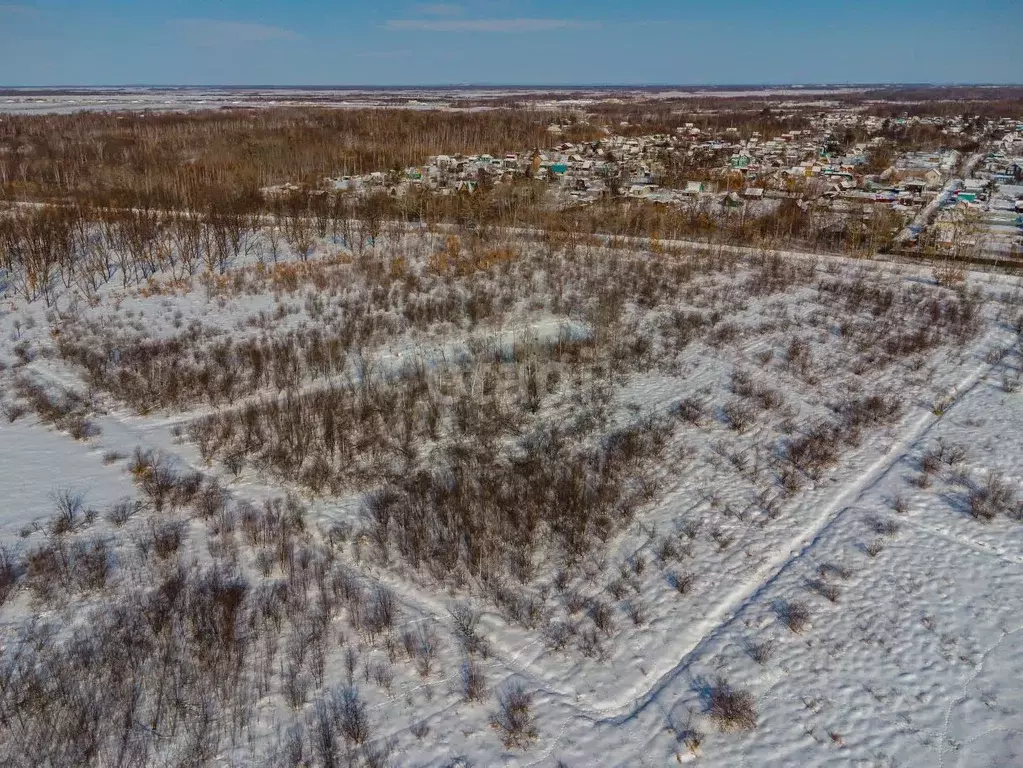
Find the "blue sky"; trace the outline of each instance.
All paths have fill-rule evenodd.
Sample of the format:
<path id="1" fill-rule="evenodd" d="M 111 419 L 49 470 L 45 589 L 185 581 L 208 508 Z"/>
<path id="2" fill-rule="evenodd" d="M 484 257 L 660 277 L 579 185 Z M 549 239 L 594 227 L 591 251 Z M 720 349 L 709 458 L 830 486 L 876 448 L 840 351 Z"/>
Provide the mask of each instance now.
<path id="1" fill-rule="evenodd" d="M 458 0 L 419 3 L 381 0 L 23 0 L 11 4 L 0 0 L 0 85 L 189 84 L 588 84 L 677 84 L 865 82 L 1023 82 L 1023 0 L 518 0 Z"/>

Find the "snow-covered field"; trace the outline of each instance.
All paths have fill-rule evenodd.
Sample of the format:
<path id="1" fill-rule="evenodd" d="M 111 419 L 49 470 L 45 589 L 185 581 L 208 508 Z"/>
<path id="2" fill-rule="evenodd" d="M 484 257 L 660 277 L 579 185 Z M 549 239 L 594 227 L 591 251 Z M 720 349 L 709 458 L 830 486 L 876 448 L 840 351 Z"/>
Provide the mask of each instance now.
<path id="1" fill-rule="evenodd" d="M 319 88 L 152 87 L 40 88 L 9 88 L 0 93 L 0 113 L 19 114 L 63 114 L 94 111 L 190 111 L 237 107 L 283 107 L 373 108 L 382 107 L 412 109 L 482 109 L 481 102 L 520 98 L 542 109 L 558 110 L 573 106 L 584 106 L 609 100 L 646 99 L 807 97 L 808 104 L 820 106 L 825 97 L 863 93 L 867 89 L 845 86 L 827 87 L 757 88 L 750 89 L 666 88 L 662 89 L 615 87 L 603 88 L 588 86 L 577 88 L 549 87 L 500 88 L 490 87 L 388 88 L 357 87 Z M 464 106 L 470 100 L 474 106 Z"/>
<path id="2" fill-rule="evenodd" d="M 369 765 L 802 765 L 999 766 L 1023 763 L 1023 344 L 1023 283 L 1015 276 L 971 272 L 963 285 L 939 286 L 925 268 L 811 256 L 541 247 L 530 242 L 488 247 L 423 234 L 395 235 L 358 254 L 325 242 L 312 262 L 272 264 L 252 232 L 250 247 L 221 277 L 156 278 L 125 288 L 118 275 L 97 290 L 66 289 L 50 308 L 9 289 L 0 310 L 0 540 L 4 544 L 0 753 L 8 765 L 71 764 Z"/>

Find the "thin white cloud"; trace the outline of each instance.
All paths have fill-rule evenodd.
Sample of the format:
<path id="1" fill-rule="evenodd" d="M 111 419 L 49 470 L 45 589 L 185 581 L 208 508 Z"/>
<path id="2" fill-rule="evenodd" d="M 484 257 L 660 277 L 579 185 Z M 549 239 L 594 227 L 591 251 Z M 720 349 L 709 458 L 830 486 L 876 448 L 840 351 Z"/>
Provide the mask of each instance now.
<path id="1" fill-rule="evenodd" d="M 498 18 L 493 19 L 453 19 L 447 20 L 425 19 L 399 19 L 386 21 L 386 29 L 397 31 L 449 32 L 525 33 L 573 29 L 591 29 L 600 26 L 600 22 L 569 19 L 539 18 Z"/>
<path id="2" fill-rule="evenodd" d="M 463 8 L 459 5 L 451 3 L 424 3 L 416 5 L 413 9 L 417 15 L 430 16 L 438 16 L 445 17 L 458 16 L 462 14 Z"/>
<path id="3" fill-rule="evenodd" d="M 290 29 L 254 23 L 205 19 L 179 19 L 170 23 L 179 30 L 193 43 L 200 45 L 212 45 L 250 43 L 257 43 L 281 40 L 302 40 L 302 35 Z"/>

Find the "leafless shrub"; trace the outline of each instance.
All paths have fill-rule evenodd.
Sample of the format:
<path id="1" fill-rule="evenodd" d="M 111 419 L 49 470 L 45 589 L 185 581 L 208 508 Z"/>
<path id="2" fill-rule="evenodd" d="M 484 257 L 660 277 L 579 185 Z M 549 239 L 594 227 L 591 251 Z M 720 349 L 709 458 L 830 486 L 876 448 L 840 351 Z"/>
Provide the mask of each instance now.
<path id="1" fill-rule="evenodd" d="M 420 623 L 410 627 L 406 627 L 401 634 L 401 640 L 408 658 L 414 661 L 421 677 L 428 677 L 432 670 L 439 646 L 439 640 L 432 625 L 428 623 Z"/>
<path id="2" fill-rule="evenodd" d="M 756 417 L 756 411 L 750 404 L 743 400 L 739 399 L 733 399 L 726 402 L 722 407 L 722 415 L 726 424 L 732 429 L 738 433 L 743 434 L 755 423 Z"/>
<path id="3" fill-rule="evenodd" d="M 53 493 L 52 498 L 57 511 L 55 516 L 50 526 L 51 532 L 55 535 L 61 535 L 72 531 L 78 524 L 84 508 L 84 496 L 69 489 L 61 489 Z"/>
<path id="4" fill-rule="evenodd" d="M 57 540 L 49 544 L 38 547 L 28 552 L 25 558 L 25 585 L 34 598 L 45 603 L 51 601 L 60 593 L 70 589 L 70 560 L 63 540 Z"/>
<path id="5" fill-rule="evenodd" d="M 28 408 L 20 403 L 4 403 L 1 410 L 8 423 L 13 423 L 23 416 L 28 412 Z"/>
<path id="6" fill-rule="evenodd" d="M 610 605 L 598 599 L 595 599 L 590 602 L 588 609 L 588 613 L 596 628 L 602 632 L 605 636 L 610 637 L 613 633 L 615 628 L 615 624 L 613 611 Z"/>
<path id="7" fill-rule="evenodd" d="M 393 593 L 387 587 L 379 586 L 373 592 L 367 607 L 365 618 L 365 625 L 367 630 L 371 635 L 375 635 L 393 627 L 395 621 L 396 603 Z"/>
<path id="8" fill-rule="evenodd" d="M 418 721 L 410 726 L 410 732 L 417 740 L 421 740 L 430 734 L 430 725 L 425 721 Z"/>
<path id="9" fill-rule="evenodd" d="M 176 483 L 173 492 L 175 506 L 180 507 L 185 507 L 193 503 L 203 486 L 204 478 L 202 473 L 194 471 L 180 473 L 176 479 Z"/>
<path id="10" fill-rule="evenodd" d="M 337 734 L 341 736 L 347 746 L 352 747 L 364 744 L 370 737 L 370 728 L 365 704 L 356 688 L 349 686 L 342 686 L 331 691 L 317 701 L 314 708 L 312 728 L 314 749 L 322 765 L 340 765 L 340 746 L 337 739 Z"/>
<path id="11" fill-rule="evenodd" d="M 942 464 L 953 467 L 965 460 L 967 453 L 966 447 L 960 444 L 950 444 L 939 438 L 936 445 L 926 451 L 921 461 L 922 472 L 931 473 L 937 472 Z"/>
<path id="12" fill-rule="evenodd" d="M 721 731 L 741 730 L 742 731 L 755 730 L 757 726 L 757 718 L 755 700 L 752 694 L 748 690 L 732 688 L 723 678 L 719 678 L 717 682 L 710 688 L 708 695 L 708 714 Z"/>
<path id="13" fill-rule="evenodd" d="M 343 661 L 349 686 L 353 685 L 356 670 L 359 663 L 359 654 L 355 649 L 349 646 L 345 650 Z"/>
<path id="14" fill-rule="evenodd" d="M 898 417 L 902 410 L 902 403 L 899 398 L 892 396 L 871 395 L 866 397 L 848 399 L 834 407 L 841 419 L 841 434 L 846 442 L 853 445 L 858 444 L 863 430 L 890 423 Z"/>
<path id="15" fill-rule="evenodd" d="M 215 480 L 211 480 L 197 492 L 192 502 L 196 514 L 203 520 L 207 520 L 217 516 L 223 511 L 227 503 L 227 494 Z"/>
<path id="16" fill-rule="evenodd" d="M 783 466 L 778 475 L 778 479 L 786 494 L 795 494 L 804 486 L 804 478 L 796 468 L 792 466 Z"/>
<path id="17" fill-rule="evenodd" d="M 834 424 L 826 423 L 818 423 L 807 430 L 804 434 L 790 439 L 786 448 L 786 456 L 792 464 L 812 477 L 818 476 L 828 467 L 835 463 L 838 457 L 838 444 L 839 440 L 838 429 Z"/>
<path id="18" fill-rule="evenodd" d="M 807 582 L 807 588 L 825 598 L 830 602 L 835 603 L 839 602 L 841 595 L 841 588 L 836 584 L 820 579 L 814 579 Z"/>
<path id="19" fill-rule="evenodd" d="M 709 536 L 717 545 L 720 551 L 726 550 L 734 542 L 735 536 L 724 528 L 716 525 L 709 530 Z"/>
<path id="20" fill-rule="evenodd" d="M 798 601 L 787 601 L 782 604 L 779 609 L 779 614 L 790 630 L 798 634 L 802 632 L 809 626 L 811 617 L 810 609 L 806 602 Z"/>
<path id="21" fill-rule="evenodd" d="M 778 391 L 765 385 L 756 383 L 750 373 L 741 369 L 734 369 L 730 378 L 730 390 L 740 399 L 755 402 L 760 409 L 769 411 L 779 409 L 784 403 L 784 399 Z"/>
<path id="22" fill-rule="evenodd" d="M 521 684 L 516 682 L 507 685 L 497 694 L 499 710 L 490 716 L 490 725 L 500 733 L 503 745 L 508 749 L 526 749 L 539 737 L 535 717 L 531 711 L 532 701 L 532 694 L 528 693 Z"/>
<path id="23" fill-rule="evenodd" d="M 823 579 L 837 578 L 841 580 L 847 580 L 851 575 L 848 569 L 844 566 L 832 563 L 823 563 L 818 569 L 819 576 Z"/>
<path id="24" fill-rule="evenodd" d="M 54 425 L 58 428 L 72 432 L 75 439 L 85 439 L 94 433 L 85 415 L 85 404 L 81 397 L 71 390 L 62 390 L 53 396 L 43 385 L 26 377 L 20 377 L 15 380 L 14 387 L 19 396 L 28 403 L 29 407 L 36 412 L 42 423 Z"/>
<path id="25" fill-rule="evenodd" d="M 656 555 L 659 562 L 663 565 L 681 558 L 683 554 L 675 537 L 671 536 L 666 536 L 661 539 L 656 551 Z"/>
<path id="26" fill-rule="evenodd" d="M 695 574 L 690 571 L 674 571 L 669 574 L 669 582 L 674 589 L 681 595 L 686 595 L 691 591 L 695 580 Z"/>
<path id="27" fill-rule="evenodd" d="M 226 455 L 224 461 L 224 465 L 227 469 L 236 479 L 239 478 L 245 466 L 245 457 L 243 453 L 237 452 Z"/>
<path id="28" fill-rule="evenodd" d="M 641 554 L 634 556 L 632 563 L 632 569 L 636 576 L 642 576 L 646 568 L 646 558 Z"/>
<path id="29" fill-rule="evenodd" d="M 147 543 L 158 558 L 164 560 L 168 558 L 179 550 L 184 539 L 185 525 L 177 521 L 166 521 L 152 524 L 150 535 L 150 539 Z"/>
<path id="30" fill-rule="evenodd" d="M 736 369 L 732 371 L 730 378 L 730 388 L 732 392 L 741 398 L 753 398 L 756 392 L 754 380 L 748 372 L 741 369 Z"/>
<path id="31" fill-rule="evenodd" d="M 681 741 L 694 756 L 698 756 L 705 736 L 702 731 L 694 727 L 689 727 L 682 733 Z"/>
<path id="32" fill-rule="evenodd" d="M 627 614 L 635 626 L 640 626 L 646 623 L 647 618 L 646 613 L 641 603 L 637 600 L 626 601 L 625 608 Z"/>
<path id="33" fill-rule="evenodd" d="M 11 594 L 16 587 L 18 582 L 20 566 L 16 558 L 6 547 L 0 546 L 0 608 L 4 605 Z"/>
<path id="34" fill-rule="evenodd" d="M 480 611 L 470 603 L 465 601 L 456 601 L 449 608 L 449 612 L 452 618 L 458 639 L 466 653 L 471 655 L 480 654 L 485 658 L 488 654 L 488 645 L 486 639 L 480 635 L 479 625 L 480 619 Z"/>
<path id="35" fill-rule="evenodd" d="M 85 591 L 91 591 L 103 588 L 106 584 L 112 568 L 111 559 L 111 552 L 108 543 L 101 539 L 95 539 L 89 542 L 75 542 L 70 553 L 70 557 L 73 579 L 78 589 Z"/>
<path id="36" fill-rule="evenodd" d="M 608 585 L 608 591 L 614 600 L 620 600 L 627 594 L 627 584 L 621 579 L 616 579 Z"/>
<path id="37" fill-rule="evenodd" d="M 373 665 L 372 674 L 373 682 L 379 687 L 390 693 L 393 685 L 394 677 L 393 668 L 389 662 L 383 661 Z M 420 656 L 427 659 L 425 667 L 417 663 L 422 677 L 427 677 L 429 673 L 432 656 Z"/>
<path id="38" fill-rule="evenodd" d="M 867 523 L 874 532 L 880 536 L 893 536 L 899 532 L 899 525 L 897 521 L 876 515 L 872 515 L 867 518 Z"/>
<path id="39" fill-rule="evenodd" d="M 810 350 L 808 342 L 803 338 L 793 335 L 788 344 L 785 351 L 785 364 L 788 369 L 799 372 L 801 375 L 806 376 L 812 364 L 812 354 Z"/>
<path id="40" fill-rule="evenodd" d="M 604 660 L 607 656 L 607 650 L 604 645 L 601 638 L 601 634 L 597 628 L 592 626 L 583 628 L 573 635 L 576 637 L 578 650 L 585 658 L 598 659 Z"/>
<path id="41" fill-rule="evenodd" d="M 498 583 L 490 586 L 489 593 L 493 600 L 509 620 L 515 622 L 528 629 L 534 629 L 545 621 L 548 615 L 548 610 L 540 596 L 534 592 L 522 593 L 506 585 Z"/>
<path id="42" fill-rule="evenodd" d="M 1015 517 L 1017 509 L 1016 494 L 1011 485 L 998 473 L 993 473 L 988 476 L 987 482 L 982 486 L 976 486 L 971 489 L 967 497 L 967 508 L 970 515 L 976 519 L 987 522 L 992 520 L 1001 515 Z"/>
<path id="43" fill-rule="evenodd" d="M 294 723 L 286 729 L 282 737 L 280 737 L 274 746 L 267 764 L 267 768 L 298 768 L 308 763 L 311 758 L 306 751 L 307 744 L 305 728 L 301 723 Z"/>
<path id="44" fill-rule="evenodd" d="M 691 541 L 696 539 L 700 532 L 703 526 L 703 521 L 698 519 L 690 519 L 684 521 L 680 526 L 680 533 Z"/>
<path id="45" fill-rule="evenodd" d="M 104 452 L 102 460 L 104 465 L 110 465 L 127 457 L 123 454 L 114 450 Z"/>
<path id="46" fill-rule="evenodd" d="M 678 417 L 687 423 L 697 426 L 701 424 L 705 419 L 705 408 L 703 403 L 697 398 L 693 396 L 687 396 L 678 403 L 677 410 Z"/>
<path id="47" fill-rule="evenodd" d="M 705 735 L 694 723 L 694 713 L 692 709 L 688 709 L 684 721 L 678 722 L 669 713 L 668 720 L 668 725 L 678 743 L 683 745 L 691 752 L 694 757 L 698 757 Z M 682 763 L 682 757 L 676 753 L 676 760 Z"/>
<path id="48" fill-rule="evenodd" d="M 746 644 L 746 648 L 747 652 L 752 659 L 762 666 L 768 663 L 772 657 L 776 647 L 776 643 L 772 640 L 769 639 L 760 641 L 749 640 Z"/>
<path id="49" fill-rule="evenodd" d="M 948 395 L 935 398 L 930 409 L 935 416 L 942 416 L 956 403 L 956 397 L 953 395 Z"/>
<path id="50" fill-rule="evenodd" d="M 485 671 L 481 663 L 470 658 L 463 663 L 461 671 L 462 693 L 465 700 L 471 702 L 482 701 L 486 693 L 486 678 Z"/>
<path id="51" fill-rule="evenodd" d="M 130 470 L 155 511 L 162 512 L 168 504 L 176 502 L 175 493 L 179 478 L 177 472 L 166 457 L 161 454 L 154 454 L 146 452 L 141 452 L 137 449 Z"/>
<path id="52" fill-rule="evenodd" d="M 878 537 L 870 541 L 863 545 L 863 550 L 869 557 L 873 558 L 880 554 L 885 549 L 885 542 L 883 538 Z"/>
<path id="53" fill-rule="evenodd" d="M 143 450 L 140 445 L 135 447 L 128 469 L 131 475 L 138 481 L 146 475 L 150 471 L 154 458 L 152 452 Z"/>
<path id="54" fill-rule="evenodd" d="M 82 415 L 78 414 L 72 414 L 64 421 L 63 426 L 71 437 L 76 440 L 84 441 L 101 434 L 101 429 Z"/>

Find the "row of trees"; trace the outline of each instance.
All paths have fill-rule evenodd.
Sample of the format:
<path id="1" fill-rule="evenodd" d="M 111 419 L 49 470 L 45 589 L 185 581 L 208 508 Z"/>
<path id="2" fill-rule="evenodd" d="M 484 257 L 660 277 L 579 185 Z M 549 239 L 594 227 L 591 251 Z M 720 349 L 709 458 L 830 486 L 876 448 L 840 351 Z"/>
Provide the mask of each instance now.
<path id="1" fill-rule="evenodd" d="M 399 197 L 377 194 L 296 192 L 267 202 L 265 213 L 238 198 L 226 198 L 195 212 L 166 211 L 149 206 L 115 209 L 78 205 L 17 207 L 0 218 L 0 262 L 14 288 L 27 301 L 44 300 L 49 306 L 60 289 L 75 286 L 90 296 L 112 279 L 126 287 L 143 285 L 157 274 L 175 280 L 187 280 L 199 274 L 225 275 L 244 253 L 277 263 L 281 257 L 310 260 L 319 245 L 328 241 L 361 256 L 393 226 L 455 224 L 481 237 L 498 228 L 527 228 L 545 234 L 547 240 L 564 235 L 607 235 L 769 246 L 793 245 L 811 250 L 838 251 L 886 249 L 902 220 L 888 209 L 867 209 L 838 217 L 811 204 L 785 199 L 773 210 L 753 214 L 745 207 L 730 210 L 715 203 L 682 207 L 613 198 L 597 204 L 554 210 L 547 205 L 542 182 L 527 181 L 481 189 L 474 195 L 438 196 L 425 189 Z"/>
<path id="2" fill-rule="evenodd" d="M 15 290 L 28 302 L 43 299 L 49 306 L 58 292 L 75 286 L 90 295 L 115 277 L 123 287 L 140 286 L 158 274 L 173 280 L 184 280 L 201 273 L 224 275 L 242 254 L 259 253 L 260 258 L 271 258 L 274 262 L 290 253 L 305 261 L 312 255 L 319 240 L 329 237 L 361 253 L 379 237 L 390 209 L 380 197 L 359 198 L 349 195 L 302 195 L 276 200 L 265 215 L 242 198 L 224 198 L 194 212 L 163 210 L 146 205 L 123 208 L 101 208 L 86 204 L 19 206 L 0 216 L 0 268 L 6 271 Z"/>

